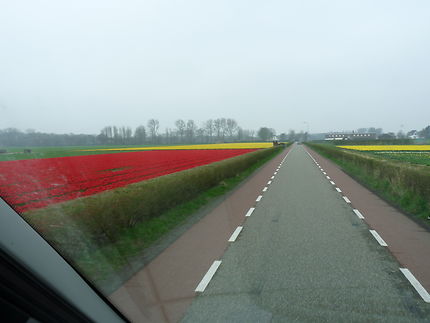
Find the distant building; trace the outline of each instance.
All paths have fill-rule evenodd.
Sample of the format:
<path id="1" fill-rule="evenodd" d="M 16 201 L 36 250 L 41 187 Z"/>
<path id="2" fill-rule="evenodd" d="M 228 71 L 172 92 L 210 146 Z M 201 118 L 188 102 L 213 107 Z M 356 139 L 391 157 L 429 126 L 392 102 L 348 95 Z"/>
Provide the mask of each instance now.
<path id="1" fill-rule="evenodd" d="M 410 139 L 419 139 L 420 137 L 417 130 L 412 130 L 407 133 L 407 137 Z"/>
<path id="2" fill-rule="evenodd" d="M 376 133 L 359 133 L 354 132 L 350 133 L 330 133 L 325 135 L 325 140 L 375 140 L 377 137 Z"/>

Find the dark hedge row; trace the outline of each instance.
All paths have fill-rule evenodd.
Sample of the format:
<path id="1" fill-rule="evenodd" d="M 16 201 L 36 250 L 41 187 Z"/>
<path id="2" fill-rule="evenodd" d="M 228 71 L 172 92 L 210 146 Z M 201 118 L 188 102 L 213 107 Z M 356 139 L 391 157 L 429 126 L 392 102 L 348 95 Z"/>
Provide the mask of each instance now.
<path id="1" fill-rule="evenodd" d="M 376 158 L 366 154 L 346 150 L 338 148 L 332 145 L 324 144 L 307 143 L 309 147 L 338 163 L 348 171 L 358 176 L 363 180 L 369 183 L 371 187 L 381 191 L 382 194 L 393 202 L 406 210 L 406 211 L 425 219 L 430 215 L 430 168 L 426 166 L 416 165 Z"/>

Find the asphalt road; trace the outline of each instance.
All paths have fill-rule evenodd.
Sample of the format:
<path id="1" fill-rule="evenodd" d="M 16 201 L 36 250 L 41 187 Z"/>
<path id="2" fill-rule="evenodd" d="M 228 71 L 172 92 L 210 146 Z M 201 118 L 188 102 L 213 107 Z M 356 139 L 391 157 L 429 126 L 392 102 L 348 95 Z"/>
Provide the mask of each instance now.
<path id="1" fill-rule="evenodd" d="M 243 225 L 243 229 L 236 241 L 231 243 L 221 259 L 221 264 L 205 291 L 196 297 L 183 318 L 183 322 L 280 322 L 291 321 L 306 322 L 310 321 L 329 322 L 430 322 L 430 307 L 418 295 L 399 270 L 399 264 L 386 249 L 380 245 L 369 232 L 367 224 L 357 217 L 350 206 L 330 183 L 301 146 L 295 146 L 292 150 L 260 201 L 256 205 L 256 209 Z"/>

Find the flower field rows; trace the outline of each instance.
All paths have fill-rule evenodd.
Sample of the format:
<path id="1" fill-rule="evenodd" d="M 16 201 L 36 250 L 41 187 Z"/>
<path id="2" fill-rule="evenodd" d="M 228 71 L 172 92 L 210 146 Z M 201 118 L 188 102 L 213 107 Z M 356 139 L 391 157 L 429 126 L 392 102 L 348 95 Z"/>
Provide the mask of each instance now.
<path id="1" fill-rule="evenodd" d="M 349 146 L 336 146 L 344 149 L 359 151 L 364 153 L 368 153 L 382 158 L 387 159 L 410 163 L 420 165 L 430 165 L 430 145 L 353 145 Z"/>
<path id="2" fill-rule="evenodd" d="M 215 149 L 257 149 L 268 148 L 273 146 L 273 142 L 253 142 L 249 143 L 231 143 L 209 144 L 185 145 L 162 146 L 144 147 L 109 148 L 93 149 L 81 150 L 84 151 L 129 151 L 152 150 L 192 150 Z"/>
<path id="3" fill-rule="evenodd" d="M 213 150 L 157 150 L 95 155 L 9 161 L 0 162 L 0 195 L 9 203 L 21 212 L 44 207 L 51 204 L 86 196 L 164 175 L 211 163 L 251 152 L 256 149 L 215 149 Z"/>
<path id="4" fill-rule="evenodd" d="M 347 149 L 351 150 L 368 151 L 430 151 L 430 145 L 347 145 L 343 146 L 339 146 L 337 147 Z"/>

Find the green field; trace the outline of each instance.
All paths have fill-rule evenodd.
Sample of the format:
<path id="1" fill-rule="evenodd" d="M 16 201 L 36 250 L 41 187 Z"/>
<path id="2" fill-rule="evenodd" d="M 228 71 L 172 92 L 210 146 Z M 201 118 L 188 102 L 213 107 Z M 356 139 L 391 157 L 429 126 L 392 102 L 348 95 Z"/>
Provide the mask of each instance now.
<path id="1" fill-rule="evenodd" d="M 22 160 L 27 159 L 51 158 L 56 157 L 64 157 L 86 155 L 104 154 L 113 153 L 125 152 L 124 150 L 120 151 L 81 151 L 88 149 L 106 149 L 123 148 L 132 147 L 129 145 L 117 145 L 113 146 L 66 146 L 44 147 L 30 147 L 27 149 L 31 149 L 31 153 L 24 153 L 24 149 L 27 147 L 7 147 L 1 149 L 6 149 L 7 153 L 0 153 L 0 161 Z M 158 145 L 138 145 L 138 147 L 142 147 L 149 146 L 153 147 Z"/>
<path id="2" fill-rule="evenodd" d="M 380 158 L 381 158 L 399 161 L 408 163 L 415 164 L 430 166 L 430 152 L 385 152 L 379 151 L 381 152 L 373 152 L 370 154 Z"/>

